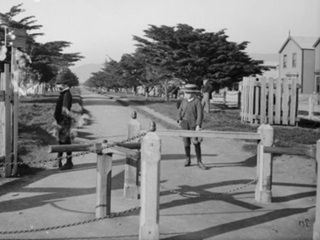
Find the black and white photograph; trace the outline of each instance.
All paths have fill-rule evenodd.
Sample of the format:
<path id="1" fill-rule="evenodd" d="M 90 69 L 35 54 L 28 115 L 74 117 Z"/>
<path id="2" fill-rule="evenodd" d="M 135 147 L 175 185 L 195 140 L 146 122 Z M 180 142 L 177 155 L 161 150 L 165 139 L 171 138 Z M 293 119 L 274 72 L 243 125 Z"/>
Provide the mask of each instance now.
<path id="1" fill-rule="evenodd" d="M 0 0 L 0 239 L 47 240 L 267 240 L 320 240 L 320 110 L 320 0 L 57 0 Z"/>

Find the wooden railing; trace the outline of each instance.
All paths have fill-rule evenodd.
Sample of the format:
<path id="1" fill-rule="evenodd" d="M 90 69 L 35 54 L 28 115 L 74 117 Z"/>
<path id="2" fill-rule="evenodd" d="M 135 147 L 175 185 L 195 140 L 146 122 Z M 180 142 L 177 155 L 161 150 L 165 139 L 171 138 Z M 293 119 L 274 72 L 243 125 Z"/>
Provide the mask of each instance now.
<path id="1" fill-rule="evenodd" d="M 257 140 L 257 172 L 256 176 L 257 182 L 255 190 L 255 201 L 264 204 L 272 203 L 272 154 L 284 154 L 308 156 L 320 161 L 320 140 L 314 145 L 305 147 L 291 148 L 273 147 L 273 128 L 268 124 L 262 124 L 258 129 L 256 133 L 252 132 L 235 132 L 201 131 L 171 130 L 155 131 L 155 124 L 153 123 L 152 130 L 147 132 L 140 142 L 119 144 L 116 146 L 105 148 L 106 144 L 61 145 L 51 146 L 49 152 L 72 151 L 95 151 L 97 155 L 97 177 L 96 200 L 96 218 L 104 217 L 111 213 L 111 192 L 112 170 L 112 155 L 115 153 L 121 153 L 126 155 L 124 194 L 126 198 L 137 198 L 139 194 L 139 184 L 140 186 L 141 210 L 140 217 L 139 240 L 147 239 L 158 240 L 160 235 L 159 230 L 159 204 L 161 149 L 161 136 L 196 137 Z M 316 220 L 314 224 L 314 239 L 320 240 L 320 197 L 317 197 L 316 207 Z M 139 124 L 134 117 L 128 124 L 128 135 L 130 137 L 142 132 Z M 317 181 L 317 193 L 320 192 L 320 178 L 318 177 Z M 141 184 L 137 179 L 141 170 Z M 318 176 L 320 175 L 318 168 Z"/>
<path id="2" fill-rule="evenodd" d="M 257 140 L 258 143 L 257 148 L 257 177 L 258 181 L 256 186 L 255 195 L 255 201 L 262 203 L 267 203 L 271 201 L 271 190 L 268 184 L 271 180 L 271 168 L 272 162 L 271 154 L 263 151 L 263 146 L 271 146 L 273 142 L 273 130 L 270 125 L 262 124 L 258 129 L 257 133 L 247 132 L 229 132 L 207 131 L 194 131 L 176 130 L 152 132 L 148 132 L 141 142 L 141 202 L 140 225 L 139 239 L 152 239 L 156 240 L 159 239 L 159 188 L 161 152 L 161 143 L 160 136 L 196 137 L 239 139 Z"/>
<path id="3" fill-rule="evenodd" d="M 105 217 L 111 213 L 111 194 L 112 172 L 112 158 L 113 154 L 120 154 L 126 156 L 124 183 L 124 197 L 127 199 L 138 199 L 139 193 L 139 178 L 138 180 L 140 165 L 140 151 L 141 143 L 132 141 L 128 143 L 110 144 L 106 142 L 102 143 L 78 144 L 64 145 L 50 145 L 48 151 L 49 153 L 66 152 L 85 152 L 90 151 L 97 154 L 97 175 L 96 198 L 96 218 Z M 140 125 L 136 118 L 136 113 L 133 113 L 128 125 L 128 138 L 136 137 L 141 132 Z"/>
<path id="4" fill-rule="evenodd" d="M 141 146 L 141 198 L 140 230 L 139 235 L 139 240 L 148 239 L 159 240 L 159 182 L 161 154 L 161 141 L 159 136 L 165 135 L 168 136 L 195 137 L 214 137 L 248 139 L 258 139 L 257 154 L 257 183 L 255 193 L 255 201 L 262 203 L 272 203 L 272 154 L 281 154 L 300 155 L 315 158 L 317 162 L 320 160 L 320 140 L 318 140 L 316 145 L 294 148 L 272 147 L 273 143 L 273 128 L 268 124 L 262 124 L 258 129 L 258 133 L 208 132 L 184 131 L 176 130 L 160 132 L 150 132 L 143 138 Z M 317 167 L 317 187 L 316 216 L 313 231 L 313 240 L 320 240 L 320 198 L 318 194 L 320 191 L 320 171 Z"/>

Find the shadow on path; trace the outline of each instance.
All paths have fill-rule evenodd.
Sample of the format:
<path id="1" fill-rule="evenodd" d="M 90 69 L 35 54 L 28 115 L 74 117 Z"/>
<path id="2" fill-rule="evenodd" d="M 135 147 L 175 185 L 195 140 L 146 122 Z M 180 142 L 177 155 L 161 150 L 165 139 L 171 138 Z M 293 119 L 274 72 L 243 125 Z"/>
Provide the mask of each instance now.
<path id="1" fill-rule="evenodd" d="M 61 171 L 57 169 L 49 169 L 45 171 L 39 173 L 31 178 L 25 179 L 26 180 L 19 179 L 17 184 L 5 186 L 5 184 L 1 186 L 0 196 L 6 194 L 14 193 L 11 199 L 0 202 L 0 213 L 20 211 L 28 209 L 42 206 L 48 204 L 53 204 L 61 201 L 65 198 L 74 197 L 92 194 L 96 194 L 96 187 L 85 188 L 81 188 L 55 187 L 27 187 L 35 182 L 39 181 L 44 178 L 48 177 L 53 174 L 68 174 L 68 172 L 84 171 L 96 168 L 96 163 L 86 163 L 84 164 L 75 164 L 73 169 L 68 171 Z M 121 171 L 112 177 L 112 190 L 122 189 L 124 180 L 124 171 Z M 113 162 L 113 166 L 123 165 L 125 160 L 121 159 Z M 33 193 L 37 195 L 32 196 L 28 196 L 19 198 L 19 195 L 26 193 Z M 94 206 L 95 202 L 92 202 L 93 206 Z M 17 197 L 16 199 L 13 197 Z"/>
<path id="2" fill-rule="evenodd" d="M 163 239 L 170 240 L 199 240 L 206 239 L 220 235 L 229 232 L 235 231 L 237 230 L 254 226 L 275 220 L 277 219 L 284 218 L 294 215 L 304 213 L 314 207 L 307 207 L 305 208 L 288 208 L 277 210 L 258 216 L 248 218 L 219 225 L 207 228 L 197 231 L 191 233 L 187 233 L 176 236 L 165 238 Z"/>

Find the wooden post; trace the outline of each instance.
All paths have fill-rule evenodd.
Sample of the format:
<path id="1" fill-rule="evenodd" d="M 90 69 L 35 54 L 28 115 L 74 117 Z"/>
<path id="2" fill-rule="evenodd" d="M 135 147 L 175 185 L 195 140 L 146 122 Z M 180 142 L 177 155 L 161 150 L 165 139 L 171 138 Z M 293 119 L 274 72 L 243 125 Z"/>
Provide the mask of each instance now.
<path id="1" fill-rule="evenodd" d="M 260 81 L 261 81 L 261 86 L 260 103 L 260 124 L 263 124 L 267 122 L 266 119 L 266 111 L 267 107 L 266 102 L 266 78 L 264 77 L 262 77 Z"/>
<path id="2" fill-rule="evenodd" d="M 2 94 L 2 98 L 0 100 L 0 157 L 4 157 L 2 161 L 5 162 L 5 96 L 4 85 L 5 77 L 4 73 L 0 73 L 0 90 Z M 0 177 L 4 177 L 5 175 L 5 167 L 2 167 L 0 171 Z"/>
<path id="3" fill-rule="evenodd" d="M 296 118 L 297 114 L 296 109 L 296 102 L 297 94 L 296 96 L 297 85 L 297 81 L 296 83 L 297 78 L 292 78 L 291 81 L 291 85 L 290 94 L 291 98 L 290 105 L 290 112 L 289 121 L 290 125 L 295 125 L 296 123 Z"/>
<path id="4" fill-rule="evenodd" d="M 5 164 L 6 162 L 5 169 L 5 177 L 9 177 L 11 176 L 12 164 L 11 166 L 12 160 L 12 125 L 11 120 L 12 116 L 11 107 L 12 93 L 10 77 L 9 70 L 9 65 L 5 63 L 5 78 L 4 76 L 5 82 L 5 130 L 4 135 L 5 139 L 4 143 L 5 155 Z"/>
<path id="5" fill-rule="evenodd" d="M 18 89 L 20 72 L 19 71 L 16 56 L 17 49 L 14 45 L 12 48 L 11 57 L 11 74 L 12 78 L 11 82 L 12 82 L 16 83 L 12 86 L 13 93 L 12 91 L 12 144 L 13 162 L 13 166 L 11 175 L 14 176 L 17 174 L 18 151 L 18 114 L 19 104 Z"/>
<path id="6" fill-rule="evenodd" d="M 288 121 L 289 105 L 289 89 L 288 78 L 284 78 L 283 80 L 283 84 L 282 101 L 282 125 L 288 125 Z"/>
<path id="7" fill-rule="evenodd" d="M 18 92 L 14 92 L 13 97 L 14 98 L 13 101 L 14 105 L 13 106 L 13 137 L 13 163 L 12 176 L 14 176 L 17 174 L 17 170 L 18 164 L 17 166 L 18 160 L 18 113 L 19 103 Z"/>
<path id="8" fill-rule="evenodd" d="M 159 185 L 160 171 L 161 149 L 161 141 L 159 137 L 156 133 L 152 132 L 148 132 L 146 136 L 142 139 L 141 150 L 141 206 L 140 219 L 139 240 L 159 240 Z"/>
<path id="9" fill-rule="evenodd" d="M 260 203 L 270 203 L 272 200 L 272 194 L 271 190 L 272 186 L 272 153 L 264 153 L 263 148 L 265 146 L 272 146 L 274 133 L 273 128 L 268 124 L 262 124 L 258 129 L 258 133 L 260 133 L 262 138 L 258 145 L 257 160 L 257 168 L 258 182 L 256 186 L 255 196 L 255 200 Z"/>
<path id="10" fill-rule="evenodd" d="M 138 177 L 140 165 L 140 158 L 136 159 L 134 159 L 127 155 L 126 160 L 124 178 L 124 197 L 127 199 L 137 199 L 138 197 L 139 192 L 138 185 L 139 185 L 138 181 Z M 131 114 L 131 118 L 128 125 L 128 138 L 131 138 L 138 135 L 140 131 L 140 124 L 137 119 L 137 115 L 135 111 Z"/>
<path id="11" fill-rule="evenodd" d="M 241 109 L 241 103 L 242 105 L 241 100 L 241 92 L 239 89 L 237 99 L 237 108 L 240 109 Z"/>
<path id="12" fill-rule="evenodd" d="M 318 140 L 316 146 L 316 157 L 317 175 L 317 181 L 316 200 L 316 205 L 315 220 L 313 228 L 313 240 L 320 240 L 320 171 L 319 167 L 320 155 L 320 140 Z"/>
<path id="13" fill-rule="evenodd" d="M 255 115 L 254 124 L 257 124 L 259 121 L 260 120 L 256 117 L 260 115 L 259 111 L 260 112 L 261 93 L 261 87 L 257 86 L 257 79 L 255 82 L 254 92 L 251 94 L 254 94 L 255 97 L 254 102 L 255 107 L 254 112 Z M 261 120 L 260 121 L 261 123 Z"/>
<path id="14" fill-rule="evenodd" d="M 308 101 L 308 119 L 310 119 L 310 121 L 313 117 L 314 107 L 313 101 L 313 97 L 314 96 L 310 95 Z"/>
<path id="15" fill-rule="evenodd" d="M 276 80 L 276 95 L 275 112 L 275 124 L 280 124 L 281 122 L 281 111 L 282 111 L 281 107 L 281 103 L 282 87 L 281 80 L 282 79 L 278 78 Z"/>
<path id="16" fill-rule="evenodd" d="M 110 214 L 111 210 L 111 191 L 112 169 L 112 153 L 104 154 L 103 154 L 101 149 L 103 144 L 99 143 L 97 145 L 96 143 L 97 155 L 97 178 L 96 197 L 96 201 L 95 214 L 96 218 L 99 218 L 104 217 Z"/>
<path id="17" fill-rule="evenodd" d="M 268 113 L 267 118 L 268 116 L 268 122 L 269 124 L 273 124 L 274 122 L 274 80 L 273 78 L 269 78 L 268 81 L 268 103 L 267 110 L 268 108 Z"/>

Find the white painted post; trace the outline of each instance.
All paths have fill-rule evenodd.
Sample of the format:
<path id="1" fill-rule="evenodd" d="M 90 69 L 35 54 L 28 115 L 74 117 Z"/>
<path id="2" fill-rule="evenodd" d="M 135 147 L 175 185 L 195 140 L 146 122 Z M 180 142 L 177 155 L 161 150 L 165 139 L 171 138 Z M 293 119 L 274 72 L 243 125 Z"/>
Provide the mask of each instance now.
<path id="1" fill-rule="evenodd" d="M 274 131 L 272 127 L 268 124 L 262 124 L 258 129 L 258 133 L 260 133 L 262 138 L 258 145 L 257 160 L 257 173 L 258 181 L 256 186 L 255 195 L 255 200 L 260 203 L 271 203 L 272 199 L 272 190 L 271 192 L 272 184 L 272 153 L 264 153 L 263 148 L 265 146 L 271 147 L 273 144 Z"/>
<path id="2" fill-rule="evenodd" d="M 102 150 L 102 145 L 103 144 L 100 143 L 96 144 L 97 154 L 97 176 L 96 197 L 96 201 L 95 214 L 96 218 L 99 218 L 104 217 L 110 214 L 111 210 L 111 191 L 112 169 L 112 154 L 103 154 L 101 148 Z"/>
<path id="3" fill-rule="evenodd" d="M 313 227 L 313 240 L 320 240 L 320 171 L 319 167 L 320 155 L 320 140 L 318 140 L 316 146 L 316 157 L 317 175 L 317 181 L 316 200 L 316 204 L 315 221 Z"/>
<path id="4" fill-rule="evenodd" d="M 5 163 L 7 164 L 5 167 L 5 177 L 9 177 L 11 176 L 12 166 L 12 123 L 12 106 L 11 102 L 12 98 L 12 92 L 11 81 L 9 71 L 9 65 L 5 63 L 5 116 L 5 132 L 3 133 L 5 137 L 5 143 L 4 141 L 5 147 Z"/>
<path id="5" fill-rule="evenodd" d="M 310 121 L 313 117 L 314 107 L 313 101 L 313 97 L 314 96 L 310 95 L 308 101 L 308 119 L 310 119 Z"/>
<path id="6" fill-rule="evenodd" d="M 161 141 L 159 137 L 156 133 L 152 132 L 148 132 L 146 136 L 142 139 L 141 148 L 141 206 L 140 219 L 139 240 L 159 240 L 159 185 L 160 171 L 161 149 Z"/>
<path id="7" fill-rule="evenodd" d="M 140 165 L 140 159 L 133 159 L 127 155 L 126 160 L 124 178 L 124 197 L 127 199 L 137 199 L 138 197 L 139 192 L 138 185 L 138 176 Z M 130 138 L 138 135 L 140 131 L 141 126 L 137 119 L 137 115 L 135 111 L 131 114 L 131 118 L 128 125 L 128 138 Z"/>

